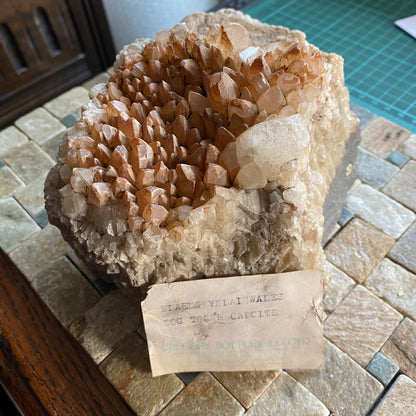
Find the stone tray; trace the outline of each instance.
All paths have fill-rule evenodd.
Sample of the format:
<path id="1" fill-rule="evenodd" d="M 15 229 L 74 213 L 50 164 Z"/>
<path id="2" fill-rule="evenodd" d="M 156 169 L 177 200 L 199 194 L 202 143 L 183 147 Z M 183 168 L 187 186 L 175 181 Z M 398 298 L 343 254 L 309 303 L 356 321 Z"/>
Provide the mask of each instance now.
<path id="1" fill-rule="evenodd" d="M 325 356 L 323 369 L 316 371 L 272 371 L 252 373 L 224 373 L 176 374 L 151 378 L 144 331 L 138 305 L 121 294 L 114 286 L 106 284 L 88 271 L 62 239 L 58 230 L 49 224 L 43 206 L 42 188 L 46 173 L 53 164 L 58 144 L 66 127 L 76 123 L 80 108 L 88 99 L 87 88 L 108 78 L 108 74 L 103 73 L 87 83 L 71 90 L 17 120 L 14 125 L 0 132 L 0 245 L 17 265 L 58 319 L 79 341 L 121 395 L 138 415 L 296 415 L 416 415 L 416 168 L 416 136 L 387 120 L 375 116 L 360 108 L 353 108 L 362 119 L 361 144 L 358 150 L 358 180 L 352 185 L 341 217 L 331 231 L 326 249 L 328 265 L 333 275 L 324 300 L 324 306 L 328 316 L 325 322 Z"/>

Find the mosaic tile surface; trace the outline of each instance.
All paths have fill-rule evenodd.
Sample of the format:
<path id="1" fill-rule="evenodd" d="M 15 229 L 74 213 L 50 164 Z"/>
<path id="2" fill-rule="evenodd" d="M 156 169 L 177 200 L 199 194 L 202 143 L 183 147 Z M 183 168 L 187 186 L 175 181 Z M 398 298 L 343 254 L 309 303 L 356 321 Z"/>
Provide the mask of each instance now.
<path id="1" fill-rule="evenodd" d="M 325 356 L 323 368 L 313 371 L 276 371 L 241 373 L 188 373 L 152 378 L 139 305 L 124 297 L 119 290 L 97 278 L 83 265 L 61 237 L 57 229 L 49 224 L 43 207 L 42 181 L 53 160 L 65 126 L 74 123 L 80 107 L 88 100 L 86 88 L 109 77 L 104 72 L 95 79 L 60 96 L 16 121 L 15 125 L 0 132 L 0 155 L 2 179 L 0 189 L 0 245 L 10 256 L 65 327 L 69 329 L 94 359 L 103 373 L 138 415 L 318 415 L 392 415 L 398 409 L 415 413 L 416 363 L 416 198 L 415 194 L 416 136 L 396 125 L 355 106 L 355 110 L 362 115 L 363 140 L 359 160 L 360 180 L 352 187 L 346 208 L 326 249 L 328 268 L 332 277 L 324 299 L 324 308 L 328 316 L 325 322 Z M 41 121 L 44 130 L 38 128 L 37 119 Z M 35 169 L 36 175 L 29 174 Z"/>

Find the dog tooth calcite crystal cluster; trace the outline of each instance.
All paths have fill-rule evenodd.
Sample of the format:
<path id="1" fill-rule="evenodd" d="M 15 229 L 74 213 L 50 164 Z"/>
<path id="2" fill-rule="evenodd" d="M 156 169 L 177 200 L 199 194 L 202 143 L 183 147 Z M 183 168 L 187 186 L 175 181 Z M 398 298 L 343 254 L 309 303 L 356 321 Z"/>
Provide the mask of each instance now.
<path id="1" fill-rule="evenodd" d="M 171 30 L 157 33 L 156 40 L 140 39 L 125 48 L 119 55 L 114 73 L 107 84 L 99 84 L 90 91 L 91 100 L 83 109 L 80 121 L 66 135 L 60 147 L 57 164 L 50 171 L 45 184 L 46 207 L 51 222 L 60 228 L 65 238 L 88 265 L 108 275 L 119 285 L 126 288 L 146 288 L 149 284 L 207 277 L 278 272 L 322 268 L 324 260 L 321 244 L 323 224 L 322 207 L 348 139 L 357 127 L 357 119 L 349 109 L 349 96 L 343 80 L 343 62 L 340 56 L 323 52 L 306 42 L 303 33 L 261 23 L 233 10 L 225 9 L 215 13 L 197 13 L 189 16 Z"/>

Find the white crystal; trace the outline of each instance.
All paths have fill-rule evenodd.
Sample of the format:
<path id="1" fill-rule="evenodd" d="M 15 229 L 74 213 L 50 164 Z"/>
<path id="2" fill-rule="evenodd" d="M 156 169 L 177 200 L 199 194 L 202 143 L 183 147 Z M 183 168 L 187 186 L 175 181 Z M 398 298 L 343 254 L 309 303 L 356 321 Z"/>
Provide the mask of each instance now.
<path id="1" fill-rule="evenodd" d="M 168 42 L 170 38 L 171 32 L 170 30 L 162 30 L 155 33 L 155 40 L 161 42 Z"/>
<path id="2" fill-rule="evenodd" d="M 237 156 L 240 167 L 240 171 L 248 164 L 254 163 L 261 169 L 264 176 L 268 181 L 277 181 L 279 177 L 280 171 L 283 165 L 292 160 L 299 158 L 304 151 L 309 147 L 310 141 L 310 137 L 305 120 L 302 115 L 294 115 L 289 117 L 275 118 L 255 125 L 248 129 L 238 136 L 236 140 L 237 148 Z M 245 174 L 248 172 L 245 167 Z"/>
<path id="3" fill-rule="evenodd" d="M 248 163 L 241 167 L 237 175 L 236 180 L 239 187 L 243 189 L 259 189 L 263 188 L 267 183 L 267 179 L 264 174 L 263 169 L 256 163 L 253 161 Z"/>
<path id="4" fill-rule="evenodd" d="M 239 53 L 240 59 L 244 62 L 248 64 L 252 63 L 257 57 L 261 55 L 261 51 L 258 47 L 250 46 L 244 50 Z"/>
<path id="5" fill-rule="evenodd" d="M 88 204 L 87 203 L 86 196 L 82 194 L 77 192 L 73 192 L 71 196 L 65 197 L 62 200 L 62 213 L 69 218 L 73 220 L 79 220 L 85 216 L 87 211 Z"/>
<path id="6" fill-rule="evenodd" d="M 105 83 L 99 83 L 95 85 L 89 90 L 89 96 L 91 99 L 96 98 L 99 94 L 103 94 L 103 95 L 107 93 L 107 87 Z"/>

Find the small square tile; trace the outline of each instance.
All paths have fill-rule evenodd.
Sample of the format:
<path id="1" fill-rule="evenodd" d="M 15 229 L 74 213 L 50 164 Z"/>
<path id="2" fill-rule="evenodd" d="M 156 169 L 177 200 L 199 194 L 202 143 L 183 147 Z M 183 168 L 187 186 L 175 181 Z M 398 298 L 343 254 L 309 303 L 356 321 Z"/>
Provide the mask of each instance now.
<path id="1" fill-rule="evenodd" d="M 52 138 L 42 145 L 42 149 L 55 161 L 57 160 L 57 156 L 59 148 L 60 145 L 66 132 L 61 132 Z"/>
<path id="2" fill-rule="evenodd" d="M 107 83 L 110 76 L 109 73 L 105 72 L 102 72 L 91 79 L 83 83 L 82 85 L 88 90 L 97 84 L 102 83 Z"/>
<path id="3" fill-rule="evenodd" d="M 198 372 L 186 372 L 182 373 L 178 373 L 176 374 L 182 381 L 186 385 L 190 384 L 200 373 Z"/>
<path id="4" fill-rule="evenodd" d="M 354 219 L 354 214 L 348 209 L 345 207 L 343 207 L 342 211 L 341 216 L 338 222 L 341 227 L 344 227 L 353 217 Z"/>
<path id="5" fill-rule="evenodd" d="M 367 278 L 364 283 L 367 288 L 373 293 L 387 302 L 400 312 L 416 320 L 416 275 L 412 273 L 395 263 L 386 258 L 382 261 Z"/>
<path id="6" fill-rule="evenodd" d="M 402 145 L 399 150 L 404 154 L 412 158 L 412 159 L 416 159 L 416 134 L 412 134 Z"/>
<path id="7" fill-rule="evenodd" d="M 355 218 L 345 226 L 329 244 L 325 251 L 327 259 L 334 265 L 358 282 L 362 283 L 375 267 L 383 258 L 388 251 L 394 244 L 394 239 L 378 230 L 371 225 L 359 219 Z"/>
<path id="8" fill-rule="evenodd" d="M 395 415 L 406 416 L 412 416 L 416 415 L 416 383 L 404 375 L 400 375 L 388 391 L 376 408 L 372 414 L 374 416 L 391 416 Z"/>
<path id="9" fill-rule="evenodd" d="M 389 257 L 409 270 L 416 274 L 416 221 L 403 235 L 396 243 L 394 247 L 390 251 L 388 254 Z"/>
<path id="10" fill-rule="evenodd" d="M 240 372 L 215 372 L 213 374 L 228 391 L 247 409 L 265 392 L 274 380 L 278 377 L 282 370 L 276 370 L 274 371 Z"/>
<path id="11" fill-rule="evenodd" d="M 183 389 L 184 385 L 176 375 L 172 374 L 156 377 L 151 376 L 147 346 L 137 333 L 131 333 L 120 345 L 100 366 L 101 370 L 137 415 L 144 416 L 152 416 L 157 414 Z"/>
<path id="12" fill-rule="evenodd" d="M 11 148 L 20 146 L 28 142 L 28 137 L 15 127 L 11 126 L 1 131 L 0 132 L 0 156 L 2 157 L 4 153 L 5 153 Z"/>
<path id="13" fill-rule="evenodd" d="M 367 366 L 366 370 L 381 382 L 385 386 L 390 383 L 390 382 L 397 373 L 399 371 L 399 367 L 382 354 L 383 353 L 378 352 L 373 358 Z"/>
<path id="14" fill-rule="evenodd" d="M 127 335 L 136 330 L 142 323 L 140 303 L 125 296 L 119 291 L 113 291 L 104 297 L 90 309 L 86 312 L 83 318 L 73 323 L 70 328 L 70 332 L 74 335 L 92 357 L 96 363 L 102 362 Z"/>
<path id="15" fill-rule="evenodd" d="M 22 178 L 24 182 L 28 184 L 35 181 L 41 177 L 45 177 L 49 170 L 54 164 L 53 160 L 34 142 L 30 142 L 20 147 L 18 152 L 11 150 L 4 155 L 4 160 L 20 178 Z"/>
<path id="16" fill-rule="evenodd" d="M 383 192 L 390 196 L 407 207 L 416 212 L 416 161 L 411 160 L 397 173 L 383 189 Z"/>
<path id="17" fill-rule="evenodd" d="M 59 229 L 54 226 L 50 225 L 48 226 L 31 237 L 10 253 L 10 258 L 18 267 L 30 282 L 44 269 L 52 267 L 57 259 L 63 257 L 68 250 L 69 246 L 63 239 Z"/>
<path id="18" fill-rule="evenodd" d="M 343 272 L 329 262 L 327 260 L 326 265 L 326 270 L 329 275 L 330 279 L 325 291 L 323 302 L 325 312 L 330 313 L 335 310 L 335 309 L 343 299 L 352 289 L 355 285 L 355 281 Z"/>
<path id="19" fill-rule="evenodd" d="M 329 410 L 309 391 L 286 372 L 283 372 L 260 397 L 245 415 L 250 416 L 276 415 L 295 416 L 303 415 L 324 416 L 329 415 Z"/>
<path id="20" fill-rule="evenodd" d="M 360 285 L 357 285 L 352 291 L 341 303 L 325 322 L 324 329 L 324 335 L 362 366 L 366 366 L 375 354 L 382 346 L 403 318 L 401 314 Z"/>
<path id="21" fill-rule="evenodd" d="M 45 178 L 41 177 L 23 188 L 19 189 L 14 196 L 23 207 L 34 217 L 42 211 L 44 210 L 44 195 L 43 190 Z"/>
<path id="22" fill-rule="evenodd" d="M 399 145 L 405 141 L 410 136 L 411 132 L 386 119 L 379 117 L 375 117 L 361 130 L 361 146 L 383 159 L 387 157 L 392 151 L 397 149 Z"/>
<path id="23" fill-rule="evenodd" d="M 322 368 L 315 370 L 292 370 L 288 371 L 294 378 L 304 386 L 331 411 L 334 415 L 341 416 L 366 415 L 369 410 L 383 389 L 383 385 L 373 377 L 364 369 L 346 354 L 330 342 L 324 339 L 324 362 Z"/>
<path id="24" fill-rule="evenodd" d="M 403 154 L 398 151 L 393 151 L 387 156 L 386 160 L 392 163 L 401 168 L 409 159 L 410 158 Z"/>
<path id="25" fill-rule="evenodd" d="M 12 198 L 5 199 L 0 200 L 0 245 L 4 251 L 9 252 L 15 248 L 25 240 L 41 229 L 39 227 L 34 221 L 20 205 Z"/>
<path id="26" fill-rule="evenodd" d="M 89 101 L 89 97 L 88 90 L 83 87 L 77 86 L 55 98 L 44 105 L 47 110 L 57 118 L 61 119 L 71 112 L 73 112 L 84 105 Z"/>
<path id="27" fill-rule="evenodd" d="M 68 128 L 72 127 L 73 126 L 78 122 L 79 118 L 78 116 L 73 113 L 69 113 L 61 119 L 62 124 L 63 124 Z"/>
<path id="28" fill-rule="evenodd" d="M 209 373 L 201 373 L 178 395 L 172 401 L 160 414 L 160 416 L 177 416 L 192 415 L 229 416 L 236 416 L 244 414 L 244 409 L 226 389 Z"/>
<path id="29" fill-rule="evenodd" d="M 399 169 L 398 167 L 378 157 L 363 149 L 359 148 L 357 156 L 357 167 L 359 176 L 362 181 L 378 189 L 386 183 Z"/>
<path id="30" fill-rule="evenodd" d="M 26 185 L 16 176 L 12 170 L 7 167 L 2 167 L 4 168 L 0 168 L 0 197 L 5 197 L 13 195 L 17 191 Z"/>
<path id="31" fill-rule="evenodd" d="M 43 108 L 38 108 L 18 119 L 15 123 L 16 126 L 23 131 L 26 135 L 39 144 L 43 144 L 59 133 L 65 131 L 65 127 L 62 123 Z"/>
<path id="32" fill-rule="evenodd" d="M 100 296 L 88 282 L 70 262 L 64 257 L 54 261 L 52 265 L 42 271 L 32 279 L 32 286 L 52 311 L 63 326 L 67 327 L 70 323 L 79 318 L 93 305 L 99 300 Z"/>
<path id="33" fill-rule="evenodd" d="M 375 116 L 375 114 L 364 108 L 358 105 L 353 102 L 350 102 L 350 107 L 353 112 L 359 117 L 360 121 L 360 128 L 362 128 L 372 120 Z"/>
<path id="34" fill-rule="evenodd" d="M 383 232 L 396 239 L 405 231 L 416 218 L 415 213 L 405 207 L 387 196 L 366 184 L 361 184 L 347 197 L 346 206 L 359 217 L 367 221 Z"/>
<path id="35" fill-rule="evenodd" d="M 34 216 L 34 218 L 36 222 L 41 228 L 45 228 L 49 223 L 48 215 L 45 209 L 44 209 Z"/>
<path id="36" fill-rule="evenodd" d="M 401 371 L 416 381 L 416 322 L 406 317 L 385 344 L 381 350 L 382 353 L 392 361 L 399 366 Z"/>

